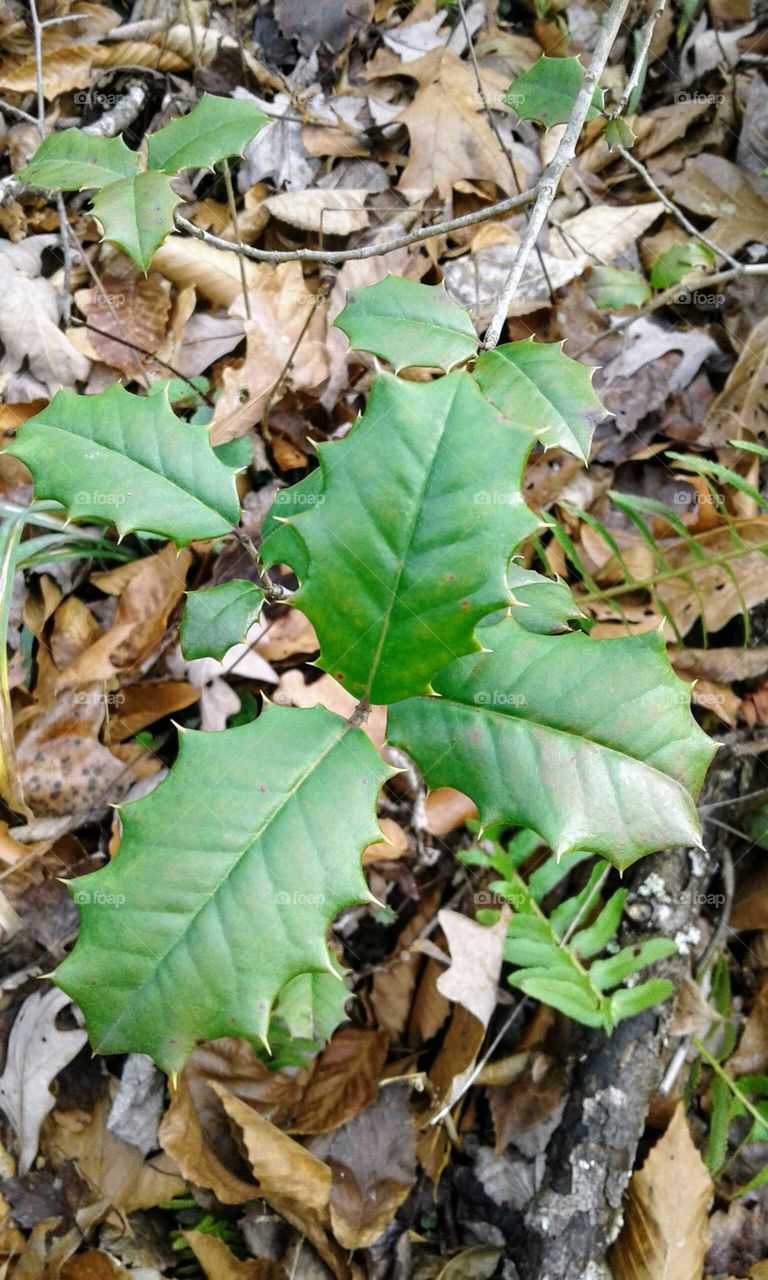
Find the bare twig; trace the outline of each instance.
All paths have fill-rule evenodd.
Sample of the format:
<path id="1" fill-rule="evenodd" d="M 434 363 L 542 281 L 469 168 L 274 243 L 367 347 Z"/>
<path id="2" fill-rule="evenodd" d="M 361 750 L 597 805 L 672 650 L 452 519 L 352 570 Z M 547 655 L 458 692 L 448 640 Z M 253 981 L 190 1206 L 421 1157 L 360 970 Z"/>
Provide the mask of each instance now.
<path id="1" fill-rule="evenodd" d="M 254 567 L 257 577 L 257 584 L 263 591 L 266 599 L 271 603 L 288 603 L 294 594 L 287 588 L 271 580 L 265 567 L 259 552 L 250 536 L 241 527 L 233 527 L 232 533 L 246 552 Z"/>
<path id="2" fill-rule="evenodd" d="M 236 203 L 231 176 L 231 172 L 228 160 L 225 157 L 222 166 L 228 205 L 237 244 L 242 250 L 242 241 L 240 235 Z M 252 317 L 251 308 L 244 260 L 241 253 L 238 258 L 245 315 L 249 321 Z"/>
<path id="3" fill-rule="evenodd" d="M 489 350 L 497 345 L 513 297 L 521 281 L 527 262 L 543 228 L 565 171 L 573 159 L 580 134 L 591 105 L 594 91 L 605 66 L 630 0 L 613 0 L 602 28 L 568 122 L 553 158 L 538 183 L 536 199 L 526 231 L 500 295 L 483 343 L 484 349 Z"/>
<path id="4" fill-rule="evenodd" d="M 214 247 L 229 252 L 241 253 L 254 261 L 276 263 L 295 261 L 323 262 L 333 264 L 381 256 L 430 238 L 447 234 L 523 208 L 536 199 L 536 188 L 527 191 L 468 214 L 417 229 L 390 241 L 339 251 L 306 249 L 283 251 L 258 250 L 249 245 L 242 245 L 222 239 L 196 226 L 177 212 L 174 219 L 177 228 Z"/>
<path id="5" fill-rule="evenodd" d="M 740 269 L 743 265 L 726 250 L 718 246 L 694 226 L 679 207 L 661 189 L 645 166 L 628 150 L 622 146 L 618 146 L 617 150 L 639 175 L 647 186 L 686 232 L 708 248 L 718 256 L 722 257 L 732 267 Z"/>
<path id="6" fill-rule="evenodd" d="M 626 108 L 641 78 L 654 33 L 656 25 L 666 6 L 666 0 L 657 0 L 657 3 L 640 32 L 640 43 L 633 67 L 624 90 L 616 105 L 608 115 L 609 121 L 615 120 Z"/>

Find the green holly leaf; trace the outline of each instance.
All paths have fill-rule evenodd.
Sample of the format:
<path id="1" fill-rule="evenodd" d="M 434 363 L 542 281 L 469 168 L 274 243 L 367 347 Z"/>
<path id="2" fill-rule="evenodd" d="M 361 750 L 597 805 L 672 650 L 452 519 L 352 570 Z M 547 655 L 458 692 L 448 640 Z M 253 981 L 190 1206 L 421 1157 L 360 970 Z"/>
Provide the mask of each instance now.
<path id="1" fill-rule="evenodd" d="M 289 519 L 315 506 L 324 505 L 325 498 L 322 492 L 323 480 L 322 468 L 318 467 L 292 486 L 278 491 L 266 516 L 262 532 L 261 554 L 265 564 L 270 565 L 282 563 L 293 569 L 300 580 L 305 577 L 308 567 L 308 557 L 305 545 L 296 525 Z"/>
<path id="2" fill-rule="evenodd" d="M 699 242 L 692 242 L 685 244 L 677 244 L 672 246 L 658 257 L 651 268 L 650 279 L 652 287 L 657 290 L 665 290 L 680 282 L 693 270 L 710 270 L 715 261 L 715 256 L 709 248 Z"/>
<path id="3" fill-rule="evenodd" d="M 429 689 L 432 675 L 455 656 L 478 648 L 474 629 L 481 618 L 511 601 L 505 573 L 513 551 L 538 524 L 521 497 L 522 470 L 531 444 L 531 435 L 494 409 L 466 372 L 455 372 L 430 383 L 410 383 L 387 374 L 375 380 L 365 413 L 343 441 L 319 446 L 324 501 L 289 519 L 302 541 L 306 574 L 294 601 L 315 626 L 322 647 L 318 663 L 357 697 L 384 704 Z M 267 563 L 274 563 L 275 545 L 272 538 L 263 546 Z M 278 548 L 280 560 L 292 553 L 284 539 Z"/>
<path id="4" fill-rule="evenodd" d="M 508 584 L 516 602 L 511 611 L 512 615 L 525 630 L 543 634 L 555 634 L 570 630 L 570 621 L 584 617 L 565 582 L 552 579 L 513 563 L 508 570 Z"/>
<path id="5" fill-rule="evenodd" d="M 51 135 L 44 140 L 32 158 L 19 172 L 18 177 L 23 183 L 51 192 L 99 189 L 121 179 L 130 178 L 138 171 L 138 154 L 129 149 L 121 137 L 107 138 L 88 134 L 76 127 Z"/>
<path id="6" fill-rule="evenodd" d="M 504 100 L 507 105 L 513 107 L 520 118 L 537 121 L 547 128 L 568 121 L 584 79 L 585 69 L 577 57 L 563 58 L 543 56 L 512 82 Z M 599 114 L 603 107 L 603 91 L 597 86 L 586 119 L 591 120 Z"/>
<path id="7" fill-rule="evenodd" d="M 167 175 L 149 170 L 113 183 L 101 189 L 93 199 L 93 213 L 101 225 L 104 239 L 122 249 L 146 274 L 149 270 L 154 253 L 174 227 L 173 214 L 181 199 L 173 190 Z"/>
<path id="8" fill-rule="evenodd" d="M 216 733 L 182 732 L 179 756 L 168 778 L 150 795 L 122 808 L 123 838 L 117 857 L 98 872 L 71 882 L 70 889 L 81 913 L 81 933 L 73 951 L 56 972 L 56 981 L 82 1009 L 94 1050 L 101 1053 L 144 1052 L 167 1072 L 179 1070 L 196 1043 L 227 1035 L 266 1040 L 271 1011 L 285 986 L 302 974 L 335 972 L 326 947 L 327 927 L 344 906 L 369 898 L 360 863 L 363 848 L 382 837 L 375 818 L 378 789 L 392 773 L 364 733 L 320 706 L 305 711 L 268 705 L 255 722 Z"/>
<path id="9" fill-rule="evenodd" d="M 597 307 L 616 310 L 629 306 L 641 307 L 653 296 L 648 282 L 638 273 L 631 270 L 606 266 L 598 266 L 593 269 L 587 283 L 587 291 Z"/>
<path id="10" fill-rule="evenodd" d="M 238 520 L 240 511 L 234 472 L 217 459 L 210 445 L 206 428 L 182 422 L 172 411 L 167 393 L 149 398 L 130 394 L 117 383 L 100 393 L 84 397 L 62 389 L 43 411 L 23 423 L 6 451 L 22 460 L 33 474 L 37 497 L 60 501 L 72 519 L 94 519 L 115 524 L 121 535 L 135 531 L 151 532 L 174 540 L 179 547 L 193 540 L 224 536 Z"/>
<path id="11" fill-rule="evenodd" d="M 657 632 L 614 640 L 594 640 L 578 632 L 554 637 L 525 632 L 511 617 L 480 631 L 487 652 L 458 659 L 432 680 L 438 699 L 412 698 L 389 709 L 389 739 L 412 755 L 431 788 L 450 785 L 472 797 L 486 826 L 499 822 L 533 829 L 559 854 L 581 849 L 600 854 L 620 868 L 668 844 L 699 845 L 699 824 L 694 801 L 715 748 L 690 714 L 690 689 L 672 672 L 661 636 Z"/>
<path id="12" fill-rule="evenodd" d="M 468 313 L 449 297 L 443 284 L 428 286 L 390 274 L 378 283 L 347 294 L 347 305 L 334 322 L 348 337 L 353 348 L 378 355 L 393 365 L 396 371 L 406 367 L 433 367 L 447 371 L 476 354 L 478 339 Z"/>
<path id="13" fill-rule="evenodd" d="M 210 656 L 221 660 L 232 646 L 243 641 L 250 627 L 258 618 L 264 599 L 264 592 L 250 581 L 239 579 L 208 588 L 192 591 L 187 598 L 180 626 L 180 638 L 184 658 L 191 660 Z"/>
<path id="14" fill-rule="evenodd" d="M 547 448 L 558 446 L 569 451 L 588 463 L 591 442 L 595 427 L 607 413 L 591 385 L 594 369 L 566 356 L 560 343 L 537 343 L 532 338 L 501 346 L 480 356 L 473 375 L 485 396 Z"/>
<path id="15" fill-rule="evenodd" d="M 623 117 L 619 116 L 607 123 L 605 130 L 605 140 L 609 150 L 622 146 L 625 150 L 631 150 L 635 143 L 636 137 L 631 127 Z"/>
<path id="16" fill-rule="evenodd" d="M 324 1042 L 330 1039 L 335 1029 L 347 1018 L 345 1006 L 350 995 L 341 978 L 334 973 L 304 973 L 293 979 L 283 988 L 273 1012 L 273 1018 L 283 1023 L 293 1040 L 304 1040 L 310 1042 Z"/>
<path id="17" fill-rule="evenodd" d="M 268 116 L 250 101 L 220 97 L 206 93 L 189 113 L 174 120 L 148 137 L 148 163 L 150 168 L 173 174 L 187 168 L 211 168 L 218 162 L 231 156 L 240 155 L 245 147 L 270 120 Z"/>

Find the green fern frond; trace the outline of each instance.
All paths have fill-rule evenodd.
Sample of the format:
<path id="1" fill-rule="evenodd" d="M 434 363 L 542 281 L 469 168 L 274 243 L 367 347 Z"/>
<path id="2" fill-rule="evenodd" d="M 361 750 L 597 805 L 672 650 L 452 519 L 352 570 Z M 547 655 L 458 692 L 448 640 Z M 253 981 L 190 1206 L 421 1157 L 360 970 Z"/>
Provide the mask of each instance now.
<path id="1" fill-rule="evenodd" d="M 504 947 L 504 960 L 516 967 L 508 982 L 524 993 L 582 1023 L 609 1032 L 621 1021 L 667 998 L 674 988 L 665 978 L 635 982 L 639 971 L 674 953 L 676 947 L 670 939 L 656 938 L 603 955 L 612 945 L 621 920 L 627 890 L 618 889 L 600 906 L 600 891 L 609 871 L 608 863 L 597 859 L 582 890 L 564 899 L 548 913 L 541 904 L 575 867 L 591 857 L 581 850 L 558 859 L 551 854 L 525 878 L 520 870 L 542 844 L 534 832 L 522 831 L 506 847 L 494 843 L 492 853 L 476 848 L 463 855 L 463 861 L 495 869 L 502 877 L 489 886 L 492 891 L 503 896 L 513 909 Z M 481 922 L 498 918 L 498 912 L 478 912 Z"/>

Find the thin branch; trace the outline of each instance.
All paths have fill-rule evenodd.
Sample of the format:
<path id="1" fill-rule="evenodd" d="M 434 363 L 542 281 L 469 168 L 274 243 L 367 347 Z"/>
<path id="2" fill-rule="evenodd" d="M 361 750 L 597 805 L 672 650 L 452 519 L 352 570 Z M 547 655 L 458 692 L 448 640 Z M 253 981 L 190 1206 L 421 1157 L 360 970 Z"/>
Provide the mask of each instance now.
<path id="1" fill-rule="evenodd" d="M 722 257 L 732 267 L 740 269 L 743 265 L 727 251 L 717 245 L 693 225 L 683 212 L 661 189 L 645 166 L 628 150 L 622 146 L 615 148 L 639 175 L 647 186 L 686 232 L 708 248 L 718 256 Z"/>
<path id="2" fill-rule="evenodd" d="M 241 527 L 233 527 L 232 531 L 235 537 L 247 554 L 253 565 L 257 576 L 257 584 L 263 591 L 266 599 L 271 603 L 287 603 L 291 600 L 293 593 L 287 588 L 275 582 L 270 578 L 262 560 L 260 553 L 250 536 Z"/>
<path id="3" fill-rule="evenodd" d="M 471 30 L 467 18 L 463 0 L 458 0 L 459 10 L 468 47 L 469 55 L 473 68 L 477 89 L 487 120 L 500 148 L 506 157 L 512 178 L 518 193 L 522 190 L 515 166 L 513 155 L 502 136 L 488 101 L 482 79 Z M 554 300 L 554 292 L 542 251 L 537 244 L 536 249 L 538 259 L 549 294 L 550 300 Z"/>
<path id="4" fill-rule="evenodd" d="M 570 117 L 552 160 L 538 183 L 536 199 L 526 231 L 500 295 L 483 343 L 484 350 L 496 347 L 509 311 L 509 306 L 522 278 L 526 265 L 546 222 L 548 214 L 566 169 L 574 157 L 580 134 L 591 105 L 594 91 L 605 66 L 629 4 L 629 0 L 613 0 L 599 36 Z"/>
<path id="5" fill-rule="evenodd" d="M 656 5 L 640 32 L 640 46 L 631 72 L 624 90 L 616 105 L 607 117 L 609 121 L 615 120 L 626 108 L 641 78 L 648 54 L 656 25 L 666 6 L 667 0 L 658 0 Z"/>
<path id="6" fill-rule="evenodd" d="M 764 263 L 752 264 L 739 263 L 734 267 L 708 275 L 699 276 L 677 284 L 669 288 L 638 310 L 619 319 L 610 327 L 576 350 L 571 356 L 576 359 L 589 352 L 602 341 L 632 324 L 640 317 L 679 301 L 681 292 L 691 294 L 714 285 L 727 283 L 742 275 L 750 276 L 768 274 L 768 262 Z"/>
<path id="7" fill-rule="evenodd" d="M 176 227 L 213 247 L 230 252 L 240 253 L 254 261 L 276 263 L 295 261 L 321 262 L 333 264 L 381 256 L 433 237 L 447 234 L 523 208 L 535 200 L 537 188 L 532 189 L 468 214 L 420 228 L 390 241 L 339 251 L 304 249 L 285 251 L 258 250 L 249 245 L 240 245 L 223 239 L 199 228 L 177 212 L 174 218 Z"/>

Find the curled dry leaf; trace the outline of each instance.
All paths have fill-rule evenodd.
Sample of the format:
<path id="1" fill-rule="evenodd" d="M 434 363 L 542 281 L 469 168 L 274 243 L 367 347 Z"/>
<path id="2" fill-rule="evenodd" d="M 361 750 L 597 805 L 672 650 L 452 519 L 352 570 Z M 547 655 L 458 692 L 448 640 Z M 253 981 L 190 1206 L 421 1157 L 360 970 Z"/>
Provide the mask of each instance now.
<path id="1" fill-rule="evenodd" d="M 61 1070 L 76 1056 L 87 1040 L 86 1032 L 79 1028 L 63 1030 L 56 1025 L 57 1016 L 72 1002 L 64 993 L 54 988 L 44 992 L 36 992 L 27 998 L 16 1017 L 9 1040 L 5 1067 L 0 1082 L 0 1106 L 10 1122 L 17 1137 L 19 1150 L 19 1171 L 22 1176 L 28 1172 L 37 1153 L 41 1126 L 45 1118 L 53 1108 L 55 1100 L 49 1086 Z"/>
<path id="2" fill-rule="evenodd" d="M 223 1240 L 207 1232 L 197 1230 L 183 1231 L 184 1238 L 190 1246 L 197 1260 L 200 1264 L 208 1280 L 286 1280 L 287 1272 L 280 1263 L 263 1259 L 250 1258 L 244 1261 L 238 1260 Z"/>

